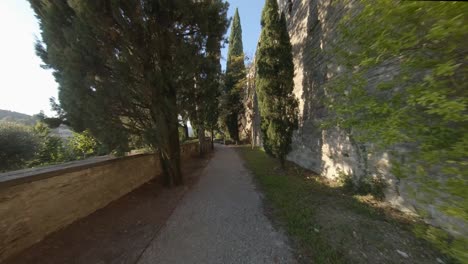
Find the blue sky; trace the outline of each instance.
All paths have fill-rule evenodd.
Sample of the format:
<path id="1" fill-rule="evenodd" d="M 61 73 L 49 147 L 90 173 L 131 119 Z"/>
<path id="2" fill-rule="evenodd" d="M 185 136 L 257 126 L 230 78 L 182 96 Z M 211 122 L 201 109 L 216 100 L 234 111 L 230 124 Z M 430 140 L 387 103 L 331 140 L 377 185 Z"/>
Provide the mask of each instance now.
<path id="1" fill-rule="evenodd" d="M 36 36 L 40 36 L 39 26 L 27 0 L 0 0 L 0 32 L 2 32 L 2 39 L 0 43 L 0 109 L 15 111 L 32 115 L 42 110 L 48 115 L 54 115 L 50 110 L 49 97 L 57 97 L 57 85 L 50 71 L 41 68 L 41 60 L 35 55 L 34 46 Z M 244 53 L 249 57 L 253 57 L 260 32 L 260 20 L 261 12 L 264 2 L 263 0 L 231 0 L 228 16 L 232 17 L 237 6 L 239 9 L 243 34 Z M 223 69 L 225 68 L 227 49 L 227 44 L 222 52 L 223 58 L 221 62 Z M 230 30 L 227 34 L 229 37 Z"/>

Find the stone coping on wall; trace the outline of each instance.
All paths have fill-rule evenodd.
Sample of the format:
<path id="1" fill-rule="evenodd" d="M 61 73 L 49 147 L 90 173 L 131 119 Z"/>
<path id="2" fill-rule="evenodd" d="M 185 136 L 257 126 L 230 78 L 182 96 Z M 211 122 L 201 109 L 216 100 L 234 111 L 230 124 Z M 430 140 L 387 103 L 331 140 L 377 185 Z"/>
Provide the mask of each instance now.
<path id="1" fill-rule="evenodd" d="M 21 184 L 31 182 L 37 181 L 61 175 L 65 173 L 72 172 L 98 166 L 102 166 L 110 163 L 119 161 L 123 159 L 131 159 L 139 157 L 154 154 L 148 153 L 150 154 L 137 154 L 129 156 L 119 157 L 109 156 L 111 155 L 105 156 L 95 157 L 83 160 L 74 161 L 60 164 L 47 166 L 43 167 L 26 169 L 3 173 L 0 174 L 0 189 L 10 187 Z"/>
<path id="2" fill-rule="evenodd" d="M 69 162 L 53 165 L 35 168 L 31 168 L 3 173 L 0 173 L 0 189 L 6 188 L 25 183 L 37 181 L 61 175 L 65 173 L 81 170 L 93 167 L 100 166 L 119 161 L 123 159 L 131 159 L 149 155 L 154 155 L 154 153 L 140 153 L 136 154 L 131 154 L 127 156 L 117 157 L 111 155 L 88 158 L 88 159 Z M 197 144 L 199 142 L 191 142 L 181 144 L 181 148 L 184 145 Z"/>

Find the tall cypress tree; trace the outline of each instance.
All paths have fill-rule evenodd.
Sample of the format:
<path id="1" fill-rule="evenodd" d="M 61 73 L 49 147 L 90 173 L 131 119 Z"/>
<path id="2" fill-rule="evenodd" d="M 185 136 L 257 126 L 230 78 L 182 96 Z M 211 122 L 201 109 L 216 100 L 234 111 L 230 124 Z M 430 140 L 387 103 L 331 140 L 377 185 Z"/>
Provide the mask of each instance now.
<path id="1" fill-rule="evenodd" d="M 238 9 L 236 9 L 231 29 L 226 70 L 226 79 L 225 83 L 227 108 L 228 112 L 226 119 L 226 125 L 231 138 L 237 142 L 239 141 L 239 127 L 238 120 L 243 108 L 241 94 L 243 88 L 241 82 L 245 76 L 245 71 L 241 24 Z"/>
<path id="2" fill-rule="evenodd" d="M 292 56 L 292 49 L 286 25 L 286 20 L 283 14 L 279 15 L 278 5 L 276 0 L 266 0 L 261 19 L 262 30 L 257 52 L 256 65 L 257 69 L 256 82 L 261 118 L 261 126 L 264 148 L 267 153 L 280 159 L 282 167 L 284 166 L 285 158 L 290 150 L 293 130 L 297 128 L 298 103 L 293 93 L 294 81 L 293 83 L 294 71 L 294 66 Z"/>
<path id="3" fill-rule="evenodd" d="M 214 131 L 217 126 L 219 116 L 219 112 L 221 89 L 221 66 L 220 62 L 221 54 L 221 44 L 219 40 L 215 41 L 209 39 L 207 44 L 206 55 L 207 64 L 205 84 L 205 91 L 206 89 L 204 104 L 205 102 L 205 111 L 203 117 L 206 129 L 210 130 L 211 138 L 211 148 L 214 149 Z"/>
<path id="4" fill-rule="evenodd" d="M 198 59 L 200 53 L 204 52 L 208 38 L 221 40 L 227 26 L 226 12 L 228 5 L 224 0 L 199 1 L 181 0 L 151 0 L 141 1 L 136 5 L 128 1 L 115 1 L 109 0 L 95 1 L 29 0 L 40 22 L 42 33 L 42 41 L 37 44 L 37 52 L 47 66 L 52 69 L 59 86 L 59 100 L 72 126 L 77 130 L 88 128 L 99 139 L 107 143 L 112 149 L 124 145 L 130 136 L 140 137 L 150 146 L 158 150 L 166 184 L 171 185 L 182 184 L 178 130 L 178 116 L 181 110 L 176 102 L 182 90 L 188 89 L 187 83 L 191 82 L 199 69 L 187 63 Z"/>
<path id="5" fill-rule="evenodd" d="M 220 23 L 208 23 L 207 26 L 210 32 L 224 32 L 223 34 L 209 35 L 205 38 L 199 39 L 192 39 L 195 49 L 196 56 L 192 61 L 185 63 L 192 71 L 190 82 L 185 86 L 189 89 L 183 89 L 179 95 L 179 103 L 184 110 L 182 114 L 190 120 L 192 127 L 196 129 L 197 135 L 201 145 L 205 138 L 205 130 L 213 131 L 217 125 L 219 112 L 219 98 L 221 94 L 220 85 L 221 87 L 221 67 L 220 62 L 222 41 L 225 40 L 223 36 L 228 26 L 228 21 L 227 19 Z M 212 8 L 208 9 L 205 15 L 208 21 L 215 21 L 219 14 L 218 8 L 212 3 Z M 200 154 L 203 154 L 204 149 L 200 146 Z M 222 15 L 226 18 L 226 12 Z"/>

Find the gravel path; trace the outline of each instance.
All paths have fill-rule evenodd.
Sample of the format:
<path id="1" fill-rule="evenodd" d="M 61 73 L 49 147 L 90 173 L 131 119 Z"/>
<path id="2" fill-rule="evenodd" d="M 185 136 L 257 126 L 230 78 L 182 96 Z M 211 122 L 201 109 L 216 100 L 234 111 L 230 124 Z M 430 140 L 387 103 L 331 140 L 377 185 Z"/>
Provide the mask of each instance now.
<path id="1" fill-rule="evenodd" d="M 157 236 L 143 253 L 138 263 L 157 263 L 161 264 L 196 263 L 205 264 L 220 263 L 295 263 L 285 235 L 275 230 L 268 218 L 264 215 L 260 195 L 253 184 L 251 176 L 245 168 L 242 161 L 233 148 L 218 145 L 215 155 L 205 169 L 197 185 L 188 193 Z"/>

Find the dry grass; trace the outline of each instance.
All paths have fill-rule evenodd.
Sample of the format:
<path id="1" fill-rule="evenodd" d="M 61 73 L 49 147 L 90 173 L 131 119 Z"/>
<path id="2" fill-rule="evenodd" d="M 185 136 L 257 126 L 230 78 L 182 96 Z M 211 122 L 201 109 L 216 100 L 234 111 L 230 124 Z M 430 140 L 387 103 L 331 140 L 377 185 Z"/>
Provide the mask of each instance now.
<path id="1" fill-rule="evenodd" d="M 238 149 L 248 167 L 254 175 L 259 187 L 264 193 L 271 217 L 285 229 L 296 245 L 299 261 L 306 263 L 436 263 L 441 262 L 446 263 L 456 263 L 456 261 L 442 254 L 426 241 L 416 237 L 413 231 L 414 227 L 423 225 L 417 218 L 406 215 L 389 207 L 371 196 L 359 196 L 346 192 L 335 183 L 326 181 L 309 171 L 303 169 L 290 163 L 285 170 L 278 169 L 278 162 L 259 150 L 253 150 L 245 147 Z"/>

